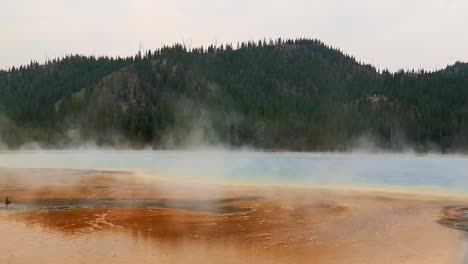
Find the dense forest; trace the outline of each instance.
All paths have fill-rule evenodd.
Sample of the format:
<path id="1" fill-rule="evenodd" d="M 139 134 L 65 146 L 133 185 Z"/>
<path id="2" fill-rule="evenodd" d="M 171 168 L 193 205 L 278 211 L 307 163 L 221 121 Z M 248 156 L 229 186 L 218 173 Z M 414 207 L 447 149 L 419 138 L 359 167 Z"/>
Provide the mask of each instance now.
<path id="1" fill-rule="evenodd" d="M 439 71 L 381 71 L 317 40 L 303 39 L 289 40 L 275 39 L 228 45 L 191 48 L 179 44 L 139 53 L 133 57 L 119 58 L 84 56 L 69 56 L 40 64 L 36 62 L 0 72 L 0 147 L 19 148 L 33 142 L 47 148 L 64 148 L 75 147 L 84 142 L 93 142 L 98 145 L 131 148 L 150 147 L 160 149 L 188 147 L 195 144 L 219 144 L 233 148 L 245 146 L 262 149 L 309 151 L 342 151 L 356 147 L 365 138 L 381 149 L 400 150 L 408 147 L 422 152 L 436 148 L 444 152 L 468 150 L 468 64 L 457 63 Z"/>

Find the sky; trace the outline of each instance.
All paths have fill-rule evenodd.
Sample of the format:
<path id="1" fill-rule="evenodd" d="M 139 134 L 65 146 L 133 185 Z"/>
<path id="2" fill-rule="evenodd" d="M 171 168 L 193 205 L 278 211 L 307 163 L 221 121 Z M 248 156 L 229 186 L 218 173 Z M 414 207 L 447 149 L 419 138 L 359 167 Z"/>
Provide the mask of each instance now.
<path id="1" fill-rule="evenodd" d="M 300 37 L 315 38 L 354 56 L 360 61 L 373 64 L 381 69 L 387 68 L 393 71 L 400 69 L 420 69 L 433 70 L 442 68 L 457 61 L 468 61 L 468 1 L 463 0 L 267 0 L 81 0 L 0 0 L 0 69 L 5 69 L 35 60 L 44 63 L 45 59 L 71 54 L 126 56 L 135 54 L 139 49 L 141 42 L 144 49 L 153 49 L 175 43 L 184 43 L 190 47 L 211 44 L 235 43 L 242 41 L 275 38 L 296 38 Z"/>

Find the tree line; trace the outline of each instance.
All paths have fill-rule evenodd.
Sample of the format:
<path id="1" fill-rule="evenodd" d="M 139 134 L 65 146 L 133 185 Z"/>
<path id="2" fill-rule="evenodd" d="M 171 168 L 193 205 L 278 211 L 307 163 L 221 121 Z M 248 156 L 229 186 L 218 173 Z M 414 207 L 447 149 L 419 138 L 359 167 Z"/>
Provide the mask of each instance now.
<path id="1" fill-rule="evenodd" d="M 46 147 L 65 148 L 83 141 L 92 141 L 100 145 L 135 147 L 178 148 L 193 144 L 193 141 L 237 147 L 247 146 L 263 149 L 282 149 L 304 151 L 340 151 L 355 147 L 363 137 L 370 139 L 377 147 L 400 151 L 408 146 L 421 152 L 436 148 L 445 151 L 462 151 L 468 148 L 468 65 L 458 62 L 442 70 L 430 72 L 419 70 L 391 72 L 377 69 L 317 40 L 311 39 L 278 39 L 245 42 L 240 44 L 191 48 L 178 44 L 151 51 L 140 52 L 132 57 L 120 58 L 85 56 L 69 56 L 42 64 L 35 62 L 0 72 L 0 136 L 5 145 L 14 148 L 34 141 Z"/>

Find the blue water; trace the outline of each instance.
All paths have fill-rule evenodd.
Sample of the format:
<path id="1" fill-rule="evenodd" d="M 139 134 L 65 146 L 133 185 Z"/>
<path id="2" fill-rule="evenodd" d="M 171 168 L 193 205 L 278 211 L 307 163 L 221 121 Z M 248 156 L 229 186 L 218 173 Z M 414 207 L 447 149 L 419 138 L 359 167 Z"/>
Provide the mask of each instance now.
<path id="1" fill-rule="evenodd" d="M 48 151 L 44 152 L 0 152 L 0 167 L 9 168 L 63 168 L 88 169 L 133 170 L 143 171 L 151 175 L 170 178 L 185 178 L 240 183 L 272 183 L 310 185 L 322 185 L 410 189 L 414 190 L 419 189 L 441 192 L 468 193 L 468 158 L 463 156 L 451 156 L 433 155 L 421 156 L 401 154 L 338 154 L 316 153 L 282 153 L 207 151 L 192 152 L 188 151 Z"/>

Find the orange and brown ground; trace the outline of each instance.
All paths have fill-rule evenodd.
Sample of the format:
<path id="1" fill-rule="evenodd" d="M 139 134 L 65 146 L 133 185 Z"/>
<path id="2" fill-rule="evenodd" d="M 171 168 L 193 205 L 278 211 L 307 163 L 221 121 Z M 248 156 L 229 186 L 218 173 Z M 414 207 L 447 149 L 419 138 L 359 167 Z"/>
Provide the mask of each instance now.
<path id="1" fill-rule="evenodd" d="M 424 263 L 463 263 L 463 232 L 440 224 L 441 218 L 461 217 L 454 208 L 464 208 L 461 198 L 379 192 L 300 188 L 294 187 L 224 185 L 193 182 L 181 182 L 152 178 L 137 173 L 59 170 L 13 170 L 1 169 L 0 174 L 0 196 L 8 196 L 13 202 L 8 210 L 0 209 L 0 250 L 0 263 L 196 263 Z"/>

